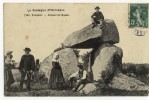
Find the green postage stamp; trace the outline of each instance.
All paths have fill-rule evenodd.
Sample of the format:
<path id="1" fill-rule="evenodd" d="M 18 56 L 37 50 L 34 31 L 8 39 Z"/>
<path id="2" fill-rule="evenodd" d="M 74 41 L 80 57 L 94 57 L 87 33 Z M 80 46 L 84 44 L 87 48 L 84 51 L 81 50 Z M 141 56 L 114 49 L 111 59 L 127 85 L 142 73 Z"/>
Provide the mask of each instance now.
<path id="1" fill-rule="evenodd" d="M 129 7 L 129 26 L 130 28 L 134 28 L 138 27 L 147 28 L 148 26 L 148 4 L 130 4 Z"/>

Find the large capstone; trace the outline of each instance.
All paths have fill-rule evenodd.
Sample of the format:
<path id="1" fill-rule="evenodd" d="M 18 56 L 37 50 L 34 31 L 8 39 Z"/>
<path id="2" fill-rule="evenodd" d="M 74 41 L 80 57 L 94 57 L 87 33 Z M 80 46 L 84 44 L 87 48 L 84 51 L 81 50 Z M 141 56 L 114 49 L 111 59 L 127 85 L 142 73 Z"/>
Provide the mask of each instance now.
<path id="1" fill-rule="evenodd" d="M 74 32 L 67 37 L 63 43 L 65 47 L 76 48 L 93 48 L 99 45 L 99 44 L 106 43 L 112 43 L 110 44 L 118 43 L 119 41 L 119 33 L 117 28 L 113 20 L 109 19 L 106 19 L 104 23 L 104 27 L 101 29 L 100 30 L 99 26 L 95 27 L 96 28 L 91 28 L 92 25 L 89 25 L 82 29 L 78 31 Z"/>

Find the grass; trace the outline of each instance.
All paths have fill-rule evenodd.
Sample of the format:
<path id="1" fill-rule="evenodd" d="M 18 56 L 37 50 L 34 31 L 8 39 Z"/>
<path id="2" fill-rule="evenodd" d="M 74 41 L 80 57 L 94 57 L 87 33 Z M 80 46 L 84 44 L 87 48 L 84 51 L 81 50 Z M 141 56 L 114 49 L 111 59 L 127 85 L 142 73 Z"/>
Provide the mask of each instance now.
<path id="1" fill-rule="evenodd" d="M 48 82 L 47 79 L 44 79 L 40 77 L 37 75 L 35 80 L 32 82 L 31 87 L 32 87 L 32 91 L 29 92 L 25 90 L 21 92 L 20 93 L 17 89 L 10 91 L 12 92 L 6 92 L 5 90 L 5 96 L 148 96 L 149 92 L 147 91 L 130 91 L 115 89 L 108 87 L 109 86 L 102 87 L 100 83 L 97 87 L 97 90 L 90 93 L 86 95 L 87 94 L 81 94 L 78 92 L 72 92 L 71 89 L 61 90 L 48 90 L 47 87 Z M 129 63 L 127 64 L 123 64 L 123 69 L 125 69 L 125 74 L 127 74 L 131 77 L 134 77 L 143 82 L 148 86 L 149 86 L 149 73 L 146 73 L 148 74 L 142 76 L 142 74 L 136 75 L 131 75 L 133 74 L 137 74 L 134 72 L 129 70 L 132 69 L 128 67 L 131 67 L 133 64 L 133 67 L 135 66 L 136 68 L 134 69 L 139 69 L 138 67 L 142 66 L 146 66 L 146 68 L 149 68 L 149 65 L 147 64 L 134 64 Z M 136 72 L 138 71 L 136 70 L 135 70 Z"/>
<path id="2" fill-rule="evenodd" d="M 5 91 L 5 95 L 8 96 L 148 96 L 148 91 L 130 91 L 115 89 L 107 87 L 101 88 L 99 88 L 95 91 L 86 95 L 87 94 L 81 94 L 78 92 L 73 92 L 70 90 L 49 90 L 46 88 L 46 84 L 43 89 L 43 85 L 41 90 L 40 88 L 39 90 L 39 86 L 38 89 L 35 89 L 35 87 L 31 87 L 33 88 L 33 90 L 29 92 L 25 91 L 21 92 L 11 92 L 7 93 L 9 92 L 6 93 Z"/>

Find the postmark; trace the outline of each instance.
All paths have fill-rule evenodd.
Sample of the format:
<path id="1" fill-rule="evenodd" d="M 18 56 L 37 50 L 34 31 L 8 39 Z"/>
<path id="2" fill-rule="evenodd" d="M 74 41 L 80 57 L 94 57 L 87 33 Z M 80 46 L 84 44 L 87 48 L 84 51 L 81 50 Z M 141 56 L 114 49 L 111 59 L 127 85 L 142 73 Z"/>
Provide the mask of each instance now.
<path id="1" fill-rule="evenodd" d="M 130 4 L 129 7 L 129 28 L 148 28 L 148 4 Z"/>
<path id="2" fill-rule="evenodd" d="M 134 35 L 139 36 L 145 36 L 145 34 L 149 31 L 139 29 L 135 29 L 134 31 Z"/>

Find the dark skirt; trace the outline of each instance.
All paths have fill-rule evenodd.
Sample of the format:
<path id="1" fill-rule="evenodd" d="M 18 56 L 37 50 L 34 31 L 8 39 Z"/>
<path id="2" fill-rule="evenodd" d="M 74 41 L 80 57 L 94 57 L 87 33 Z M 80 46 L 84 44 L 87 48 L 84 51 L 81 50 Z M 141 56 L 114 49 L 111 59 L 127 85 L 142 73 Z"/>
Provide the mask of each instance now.
<path id="1" fill-rule="evenodd" d="M 62 89 L 63 88 L 64 80 L 63 74 L 61 68 L 57 68 L 53 67 L 51 71 L 51 73 L 48 86 L 49 89 Z"/>
<path id="2" fill-rule="evenodd" d="M 15 80 L 14 80 L 11 69 L 10 70 L 11 65 L 9 64 L 5 64 L 4 73 L 4 85 L 7 86 L 8 86 L 14 83 Z"/>

